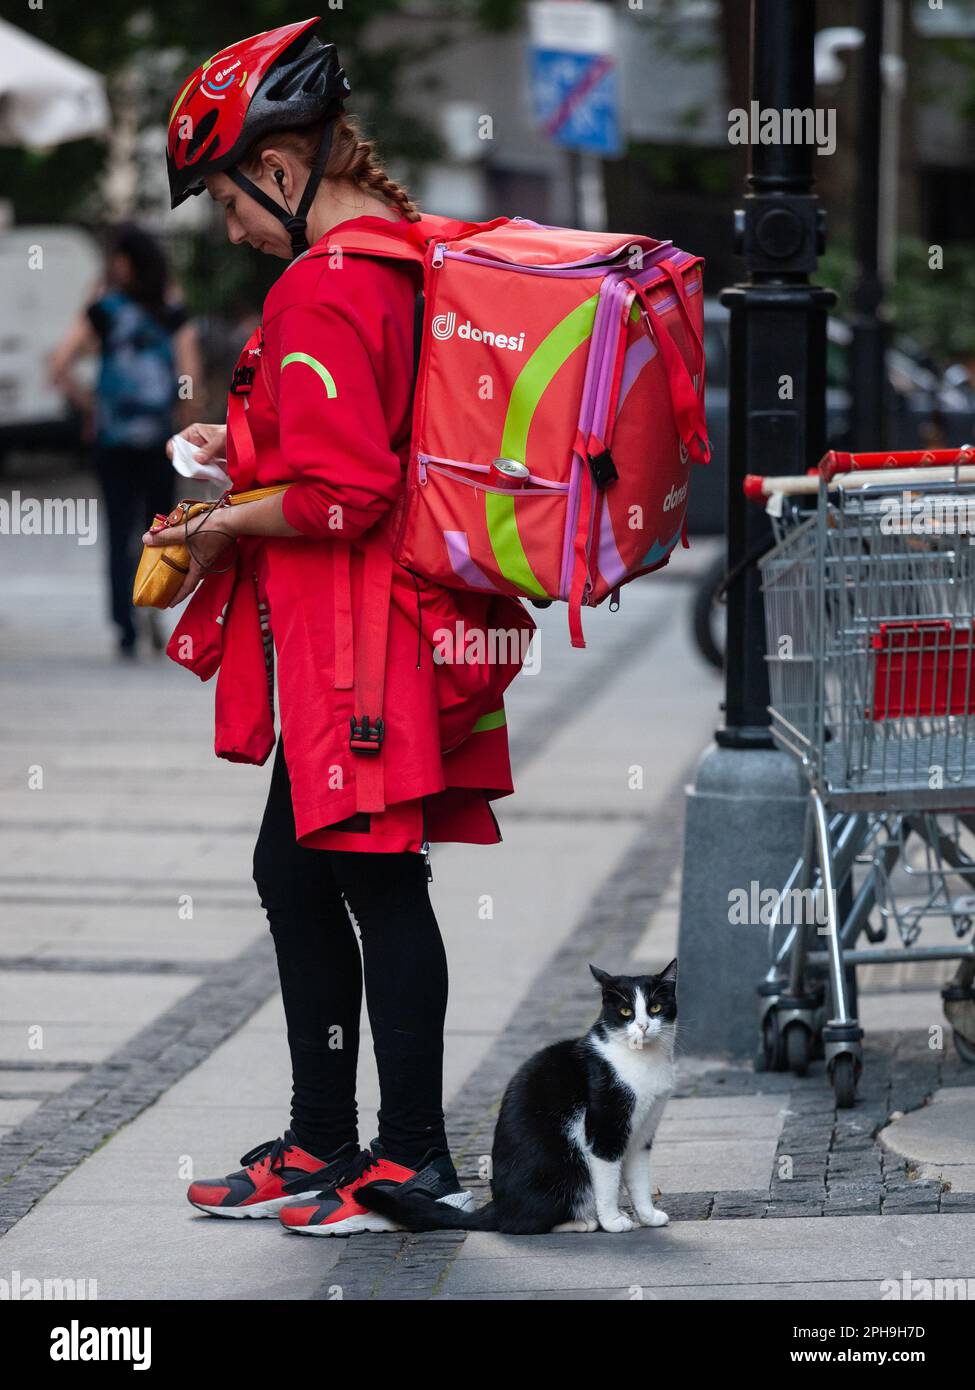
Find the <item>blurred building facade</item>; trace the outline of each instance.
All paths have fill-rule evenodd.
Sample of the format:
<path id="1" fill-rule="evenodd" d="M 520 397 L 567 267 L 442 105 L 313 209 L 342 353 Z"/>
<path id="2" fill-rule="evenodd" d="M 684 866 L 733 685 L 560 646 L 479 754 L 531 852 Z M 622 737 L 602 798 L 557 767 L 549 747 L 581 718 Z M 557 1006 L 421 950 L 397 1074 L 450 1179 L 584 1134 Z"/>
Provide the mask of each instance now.
<path id="1" fill-rule="evenodd" d="M 739 268 L 730 246 L 729 212 L 743 190 L 748 151 L 728 144 L 729 110 L 748 101 L 748 0 L 641 0 L 637 8 L 613 4 L 618 30 L 625 157 L 583 164 L 591 194 L 581 201 L 590 225 L 664 235 L 705 255 L 712 290 L 735 279 Z M 553 224 L 569 223 L 572 205 L 567 156 L 539 131 L 532 109 L 528 25 L 501 35 L 486 35 L 463 17 L 450 20 L 418 0 L 409 13 L 376 22 L 374 32 L 378 43 L 431 41 L 431 58 L 416 65 L 414 105 L 429 117 L 434 110 L 450 154 L 411 182 L 421 206 L 473 218 L 518 214 Z M 887 214 L 899 229 L 939 242 L 970 238 L 975 166 L 971 96 L 958 89 L 958 70 L 944 47 L 975 39 L 975 6 L 948 0 L 936 11 L 923 0 L 891 4 L 888 19 L 897 29 L 890 45 L 903 55 L 896 207 Z M 837 152 L 816 160 L 817 181 L 837 236 L 848 231 L 855 179 L 857 53 L 847 55 L 842 80 L 819 89 L 817 101 L 836 110 Z M 857 14 L 849 0 L 818 0 L 817 18 L 821 28 L 849 26 Z M 478 121 L 486 114 L 494 121 L 491 139 L 479 138 Z M 433 38 L 447 35 L 447 47 L 433 47 Z"/>

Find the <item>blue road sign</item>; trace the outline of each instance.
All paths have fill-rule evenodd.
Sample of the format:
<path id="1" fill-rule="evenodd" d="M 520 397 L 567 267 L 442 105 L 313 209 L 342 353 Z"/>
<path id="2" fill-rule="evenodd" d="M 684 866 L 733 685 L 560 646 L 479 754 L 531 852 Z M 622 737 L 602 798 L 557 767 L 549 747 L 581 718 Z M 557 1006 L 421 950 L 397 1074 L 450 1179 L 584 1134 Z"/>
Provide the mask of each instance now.
<path id="1" fill-rule="evenodd" d="M 531 76 L 534 107 L 537 121 L 555 143 L 581 152 L 610 157 L 621 155 L 623 147 L 619 125 L 619 93 L 618 70 L 613 58 L 607 54 L 567 52 L 533 47 L 531 51 Z"/>

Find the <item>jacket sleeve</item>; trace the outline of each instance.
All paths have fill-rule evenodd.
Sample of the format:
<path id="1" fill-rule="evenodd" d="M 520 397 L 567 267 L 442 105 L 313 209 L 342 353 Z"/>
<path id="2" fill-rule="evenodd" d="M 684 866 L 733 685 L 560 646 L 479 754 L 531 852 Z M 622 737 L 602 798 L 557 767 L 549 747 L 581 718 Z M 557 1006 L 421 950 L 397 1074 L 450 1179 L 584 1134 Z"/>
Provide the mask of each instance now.
<path id="1" fill-rule="evenodd" d="M 392 448 L 373 353 L 342 306 L 328 302 L 311 302 L 284 307 L 265 327 L 264 353 L 279 417 L 279 445 L 284 471 L 280 481 L 293 483 L 283 495 L 283 513 L 289 524 L 308 537 L 354 540 L 384 516 L 401 489 L 401 461 Z"/>

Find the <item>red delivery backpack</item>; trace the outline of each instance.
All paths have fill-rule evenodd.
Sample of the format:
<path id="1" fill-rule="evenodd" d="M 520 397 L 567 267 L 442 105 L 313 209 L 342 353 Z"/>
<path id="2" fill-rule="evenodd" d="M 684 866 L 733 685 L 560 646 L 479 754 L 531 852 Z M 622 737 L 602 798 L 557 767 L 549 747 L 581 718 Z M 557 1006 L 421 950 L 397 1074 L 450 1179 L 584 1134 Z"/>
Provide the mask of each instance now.
<path id="1" fill-rule="evenodd" d="M 631 579 L 662 567 L 685 535 L 690 463 L 710 460 L 703 403 L 704 377 L 702 259 L 653 238 L 552 227 L 519 217 L 476 224 L 427 215 L 418 222 L 333 230 L 328 249 L 414 260 L 422 264 L 424 305 L 408 471 L 395 529 L 394 560 L 444 587 L 516 595 L 543 606 L 557 599 L 568 603 L 571 644 L 584 647 L 580 608 L 597 605 Z"/>

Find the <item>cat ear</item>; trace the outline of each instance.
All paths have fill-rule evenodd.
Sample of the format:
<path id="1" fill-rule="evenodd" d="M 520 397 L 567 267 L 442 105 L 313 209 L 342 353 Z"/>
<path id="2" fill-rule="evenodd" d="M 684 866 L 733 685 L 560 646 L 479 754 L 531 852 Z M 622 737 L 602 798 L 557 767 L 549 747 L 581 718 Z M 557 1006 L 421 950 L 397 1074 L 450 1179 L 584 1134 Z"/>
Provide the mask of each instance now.
<path id="1" fill-rule="evenodd" d="M 589 963 L 589 968 L 594 978 L 599 985 L 603 987 L 612 982 L 613 978 L 612 976 Z"/>
<path id="2" fill-rule="evenodd" d="M 677 960 L 675 957 L 666 967 L 664 970 L 657 975 L 658 982 L 667 983 L 676 984 L 677 978 Z"/>

